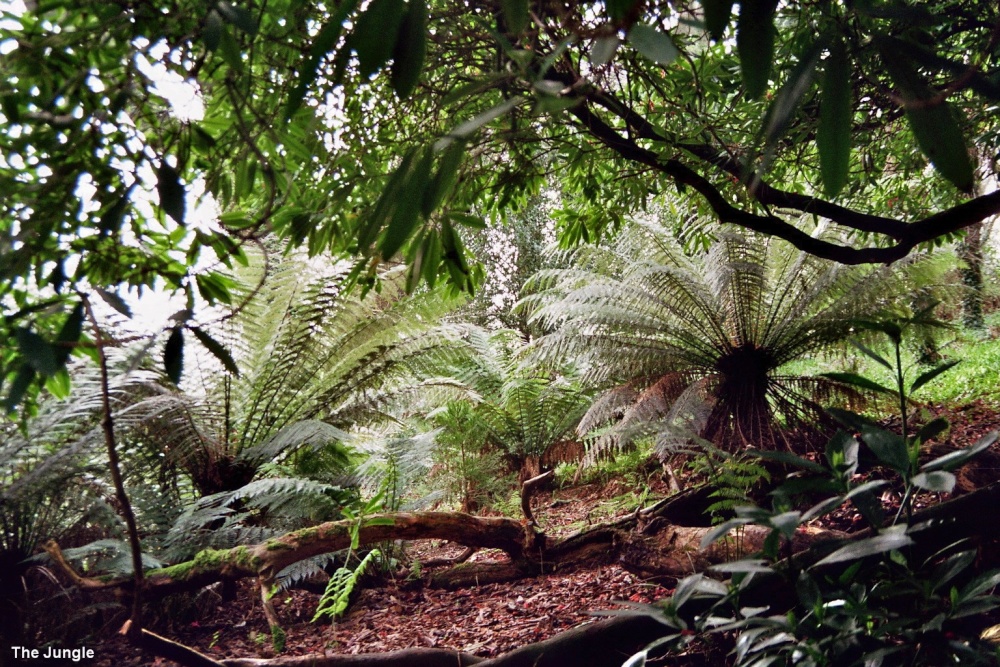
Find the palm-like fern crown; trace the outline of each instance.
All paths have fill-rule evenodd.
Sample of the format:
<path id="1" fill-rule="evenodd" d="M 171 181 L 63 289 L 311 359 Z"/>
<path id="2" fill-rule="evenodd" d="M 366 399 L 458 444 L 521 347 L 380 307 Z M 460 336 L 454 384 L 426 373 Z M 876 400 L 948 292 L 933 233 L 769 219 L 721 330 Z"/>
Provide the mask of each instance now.
<path id="1" fill-rule="evenodd" d="M 855 333 L 851 322 L 897 308 L 911 290 L 916 271 L 932 263 L 914 260 L 876 269 L 838 265 L 795 251 L 779 240 L 755 235 L 723 234 L 704 255 L 686 256 L 666 229 L 656 224 L 637 224 L 625 232 L 611 247 L 581 247 L 568 257 L 571 268 L 543 271 L 533 278 L 519 307 L 532 311 L 532 320 L 551 332 L 536 342 L 536 355 L 544 362 L 576 356 L 586 361 L 586 381 L 611 389 L 597 400 L 579 426 L 584 431 L 623 415 L 614 434 L 622 436 L 656 423 L 661 449 L 676 444 L 679 423 L 724 447 L 792 445 L 787 435 L 796 429 L 810 429 L 820 414 L 818 403 L 832 391 L 845 391 L 827 380 L 785 377 L 777 374 L 782 365 L 841 343 Z"/>
<path id="2" fill-rule="evenodd" d="M 82 520 L 89 510 L 103 503 L 114 492 L 103 479 L 105 443 L 100 420 L 103 408 L 100 375 L 96 365 L 82 360 L 73 366 L 73 392 L 63 400 L 47 395 L 39 402 L 38 411 L 20 427 L 12 421 L 0 422 L 0 561 L 12 557 L 14 563 L 31 555 L 40 541 L 50 538 L 59 538 Z M 108 349 L 107 353 L 113 372 L 110 381 L 110 402 L 116 416 L 137 396 L 150 393 L 155 385 L 156 374 L 140 370 L 118 372 L 132 361 L 120 350 Z"/>
<path id="3" fill-rule="evenodd" d="M 303 445 L 318 447 L 345 437 L 339 427 L 386 418 L 384 410 L 394 395 L 419 382 L 455 344 L 457 334 L 440 323 L 440 317 L 456 304 L 438 293 L 405 295 L 401 270 L 384 274 L 379 288 L 362 297 L 357 291 L 345 291 L 347 273 L 338 267 L 323 272 L 298 261 L 288 260 L 273 267 L 262 286 L 235 318 L 231 318 L 219 337 L 229 341 L 242 374 L 237 377 L 213 368 L 199 394 L 169 393 L 146 402 L 145 440 L 154 442 L 190 472 L 202 493 L 231 490 L 250 481 L 262 463 Z M 247 285 L 257 284 L 255 276 L 248 276 Z M 212 469 L 219 479 L 204 477 Z"/>
<path id="4" fill-rule="evenodd" d="M 474 392 L 476 405 L 472 415 L 472 426 L 461 419 L 464 429 L 472 428 L 483 435 L 491 445 L 516 457 L 542 455 L 547 448 L 571 434 L 590 401 L 574 378 L 549 372 L 525 363 L 524 354 L 526 343 L 519 332 L 506 329 L 491 332 L 480 328 L 470 328 L 465 335 L 470 351 L 454 369 L 455 376 Z M 447 425 L 447 417 L 443 415 L 442 423 Z"/>

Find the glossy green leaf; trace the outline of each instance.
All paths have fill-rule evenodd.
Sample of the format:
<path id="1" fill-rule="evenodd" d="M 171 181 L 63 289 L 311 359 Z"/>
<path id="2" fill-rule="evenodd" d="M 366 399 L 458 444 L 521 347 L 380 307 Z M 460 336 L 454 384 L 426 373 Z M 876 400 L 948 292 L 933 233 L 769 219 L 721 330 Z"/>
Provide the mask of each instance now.
<path id="1" fill-rule="evenodd" d="M 239 377 L 239 370 L 237 365 L 228 350 L 201 328 L 197 327 L 191 327 L 191 330 L 202 345 L 218 360 L 222 363 L 226 370 L 235 376 Z"/>
<path id="2" fill-rule="evenodd" d="M 933 460 L 922 466 L 921 471 L 948 470 L 953 470 L 959 467 L 972 458 L 986 450 L 998 439 L 998 431 L 993 431 L 981 438 L 971 447 L 953 452 Z"/>
<path id="3" fill-rule="evenodd" d="M 926 84 L 910 62 L 894 46 L 894 41 L 885 39 L 878 42 L 883 63 L 903 98 L 907 119 L 920 148 L 941 175 L 963 192 L 971 192 L 974 184 L 974 169 L 964 135 L 957 121 L 955 113 L 947 100 L 937 94 Z"/>
<path id="4" fill-rule="evenodd" d="M 766 460 L 774 461 L 784 465 L 788 465 L 819 473 L 823 473 L 827 472 L 825 467 L 814 462 L 791 453 L 782 451 L 776 451 L 758 450 L 754 449 L 747 452 L 750 456 L 756 456 Z"/>
<path id="5" fill-rule="evenodd" d="M 165 344 L 163 354 L 164 369 L 168 378 L 176 385 L 181 379 L 183 368 L 183 347 L 184 343 L 182 329 L 181 327 L 176 327 L 172 331 Z"/>
<path id="6" fill-rule="evenodd" d="M 821 373 L 820 376 L 845 384 L 882 393 L 887 393 L 892 394 L 896 392 L 874 381 L 854 373 L 842 372 Z"/>
<path id="7" fill-rule="evenodd" d="M 440 238 L 436 231 L 432 230 L 425 237 L 422 242 L 422 251 L 423 255 L 422 274 L 425 281 L 428 285 L 433 288 L 436 282 L 443 254 L 443 250 Z"/>
<path id="8" fill-rule="evenodd" d="M 79 342 L 82 333 L 82 329 L 85 313 L 83 303 L 76 303 L 74 308 L 64 322 L 57 335 L 57 347 L 55 352 L 57 365 L 63 368 L 71 353 L 74 345 Z"/>
<path id="9" fill-rule="evenodd" d="M 592 68 L 599 68 L 611 61 L 622 41 L 615 35 L 599 37 L 595 39 L 590 52 L 590 63 Z"/>
<path id="10" fill-rule="evenodd" d="M 627 34 L 627 41 L 638 52 L 648 59 L 661 65 L 671 64 L 680 54 L 669 35 L 654 26 L 642 23 L 637 23 L 631 27 Z"/>
<path id="11" fill-rule="evenodd" d="M 611 18 L 616 21 L 623 21 L 630 17 L 630 16 L 640 4 L 640 0 L 607 0 L 606 4 L 607 10 Z"/>
<path id="12" fill-rule="evenodd" d="M 349 39 L 350 46 L 358 55 L 358 72 L 362 79 L 366 79 L 382 68 L 392 55 L 404 14 L 404 0 L 373 0 L 358 18 Z"/>
<path id="13" fill-rule="evenodd" d="M 128 318 L 132 318 L 132 312 L 127 304 L 117 293 L 95 287 L 95 291 L 102 300 L 119 313 Z"/>
<path id="14" fill-rule="evenodd" d="M 448 219 L 458 224 L 475 229 L 483 230 L 487 228 L 487 224 L 485 220 L 482 216 L 458 212 L 452 211 L 447 214 Z"/>
<path id="15" fill-rule="evenodd" d="M 867 426 L 862 429 L 862 440 L 879 459 L 901 474 L 906 474 L 910 469 L 910 459 L 906 444 L 902 436 L 884 429 L 872 426 Z"/>
<path id="16" fill-rule="evenodd" d="M 5 407 L 7 412 L 13 412 L 21 402 L 34 379 L 36 374 L 34 368 L 27 364 L 21 366 L 16 375 L 5 400 Z"/>
<path id="17" fill-rule="evenodd" d="M 244 7 L 234 5 L 224 1 L 220 1 L 216 5 L 218 12 L 223 20 L 240 30 L 248 34 L 253 35 L 257 33 L 257 24 L 250 11 Z"/>
<path id="18" fill-rule="evenodd" d="M 943 493 L 951 493 L 956 483 L 956 478 L 953 473 L 941 470 L 929 471 L 919 473 L 912 478 L 912 483 L 916 486 L 927 491 Z"/>
<path id="19" fill-rule="evenodd" d="M 836 40 L 831 44 L 829 56 L 824 62 L 819 126 L 817 130 L 816 140 L 820 159 L 821 175 L 826 196 L 835 197 L 843 188 L 848 179 L 851 147 L 851 137 L 853 106 L 849 64 L 846 49 L 841 40 Z"/>
<path id="20" fill-rule="evenodd" d="M 202 36 L 205 46 L 208 51 L 214 51 L 218 49 L 220 44 L 223 28 L 223 19 L 217 10 L 211 8 L 206 16 L 205 23 L 203 29 Z"/>
<path id="21" fill-rule="evenodd" d="M 949 427 L 949 423 L 947 419 L 942 417 L 938 417 L 920 428 L 914 437 L 922 442 L 926 442 L 934 438 L 943 432 Z"/>
<path id="22" fill-rule="evenodd" d="M 733 0 L 702 0 L 702 4 L 704 11 L 704 19 L 705 27 L 712 39 L 718 41 L 722 39 L 731 17 L 733 4 Z"/>
<path id="23" fill-rule="evenodd" d="M 770 152 L 792 123 L 805 93 L 810 89 L 814 80 L 815 71 L 822 49 L 818 42 L 813 44 L 799 60 L 778 92 L 768 110 L 764 130 L 765 141 Z"/>
<path id="24" fill-rule="evenodd" d="M 53 375 L 60 367 L 56 348 L 41 336 L 27 328 L 17 327 L 14 331 L 19 350 L 30 366 L 43 375 Z"/>
<path id="25" fill-rule="evenodd" d="M 226 63 L 234 71 L 238 74 L 242 74 L 244 70 L 243 54 L 238 43 L 234 37 L 231 30 L 223 28 L 220 35 L 219 52 Z"/>
<path id="26" fill-rule="evenodd" d="M 410 0 L 402 22 L 393 52 L 393 62 L 390 73 L 390 82 L 397 96 L 401 99 L 408 98 L 419 82 L 426 54 L 426 38 L 428 14 L 425 0 Z"/>
<path id="27" fill-rule="evenodd" d="M 387 182 L 371 214 L 365 217 L 358 232 L 358 247 L 361 252 L 366 252 L 376 238 L 394 209 L 398 198 L 405 187 L 405 183 L 417 155 L 417 151 L 409 151 L 403 158 Z"/>
<path id="28" fill-rule="evenodd" d="M 500 6 L 506 29 L 505 33 L 515 36 L 522 34 L 528 25 L 529 19 L 529 4 L 528 0 L 500 0 Z"/>
<path id="29" fill-rule="evenodd" d="M 767 89 L 772 69 L 776 31 L 774 25 L 774 15 L 777 4 L 777 0 L 745 0 L 741 3 L 737 26 L 736 40 L 743 81 L 748 95 L 752 100 L 761 97 Z"/>
<path id="30" fill-rule="evenodd" d="M 899 526 L 873 537 L 854 541 L 835 551 L 815 564 L 815 566 L 819 566 L 859 559 L 912 545 L 913 541 L 904 531 L 905 526 Z"/>
<path id="31" fill-rule="evenodd" d="M 422 158 L 414 163 L 412 169 L 407 173 L 392 207 L 385 233 L 379 247 L 381 256 L 385 260 L 391 259 L 412 235 L 417 226 L 422 205 L 430 178 L 430 171 L 433 157 L 431 150 L 425 150 Z"/>
<path id="32" fill-rule="evenodd" d="M 428 219 L 441 203 L 451 192 L 457 179 L 459 169 L 465 155 L 465 147 L 464 142 L 455 139 L 441 151 L 438 168 L 425 193 L 422 208 L 422 214 Z"/>
<path id="33" fill-rule="evenodd" d="M 852 340 L 849 342 L 857 349 L 867 356 L 886 368 L 892 371 L 893 367 L 889 361 L 868 347 L 856 341 Z"/>
<path id="34" fill-rule="evenodd" d="M 157 171 L 157 191 L 161 207 L 165 213 L 175 220 L 179 224 L 184 224 L 186 205 L 185 189 L 176 170 L 165 161 L 161 161 L 161 164 Z"/>
<path id="35" fill-rule="evenodd" d="M 455 139 L 464 139 L 468 137 L 485 125 L 511 111 L 523 102 L 523 98 L 519 96 L 515 96 L 488 110 L 467 121 L 463 122 L 449 133 L 448 138 Z"/>
<path id="36" fill-rule="evenodd" d="M 943 363 L 934 368 L 923 373 L 915 379 L 910 388 L 910 393 L 914 392 L 938 376 L 952 368 L 960 362 L 960 360 L 952 360 Z"/>

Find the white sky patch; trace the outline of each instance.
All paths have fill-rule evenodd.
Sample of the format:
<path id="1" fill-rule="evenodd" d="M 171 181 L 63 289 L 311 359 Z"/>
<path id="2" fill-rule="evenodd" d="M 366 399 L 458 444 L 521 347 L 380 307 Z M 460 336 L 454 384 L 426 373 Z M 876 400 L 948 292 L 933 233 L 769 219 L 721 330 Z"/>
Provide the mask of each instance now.
<path id="1" fill-rule="evenodd" d="M 153 82 L 151 91 L 167 100 L 170 104 L 172 114 L 178 119 L 184 122 L 196 122 L 204 119 L 205 111 L 204 102 L 201 96 L 199 88 L 194 82 L 184 79 L 180 74 L 170 69 L 162 62 L 151 63 L 143 54 L 137 54 L 135 58 L 136 68 Z M 150 49 L 150 54 L 154 57 L 162 51 L 161 58 L 166 54 L 166 46 L 160 49 L 158 45 Z"/>

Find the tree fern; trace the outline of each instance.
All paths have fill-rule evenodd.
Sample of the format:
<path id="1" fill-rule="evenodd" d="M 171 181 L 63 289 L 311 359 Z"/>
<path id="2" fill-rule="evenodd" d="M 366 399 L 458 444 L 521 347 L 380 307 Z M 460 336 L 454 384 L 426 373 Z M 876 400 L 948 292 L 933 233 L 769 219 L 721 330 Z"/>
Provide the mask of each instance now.
<path id="1" fill-rule="evenodd" d="M 273 264 L 263 286 L 213 336 L 229 342 L 241 371 L 239 377 L 216 368 L 204 375 L 203 387 L 183 392 L 165 392 L 133 408 L 133 439 L 164 454 L 166 460 L 186 472 L 202 495 L 235 490 L 253 481 L 262 464 L 301 449 L 313 452 L 342 446 L 347 438 L 343 430 L 359 422 L 390 421 L 389 407 L 397 395 L 411 390 L 432 375 L 436 358 L 449 355 L 459 335 L 439 320 L 454 304 L 437 292 L 406 296 L 401 270 L 383 274 L 379 289 L 362 296 L 345 290 L 348 277 L 345 266 L 321 270 L 295 259 Z M 245 278 L 247 285 L 257 285 L 258 277 L 252 274 Z"/>
<path id="2" fill-rule="evenodd" d="M 687 257 L 661 225 L 634 224 L 609 247 L 582 246 L 566 258 L 571 268 L 539 272 L 532 280 L 519 307 L 532 313 L 532 321 L 549 332 L 535 343 L 535 361 L 554 364 L 573 357 L 585 367 L 584 381 L 606 389 L 581 422 L 581 431 L 612 422 L 617 426 L 597 442 L 594 453 L 644 434 L 656 435 L 659 453 L 664 456 L 694 432 L 730 452 L 746 447 L 804 447 L 821 437 L 825 420 L 820 405 L 834 393 L 856 395 L 845 387 L 821 378 L 803 379 L 781 375 L 781 367 L 791 361 L 831 348 L 855 334 L 851 321 L 899 307 L 913 291 L 913 275 L 936 265 L 923 256 L 888 267 L 867 268 L 836 265 L 792 250 L 780 240 L 754 235 L 722 234 L 707 252 Z"/>

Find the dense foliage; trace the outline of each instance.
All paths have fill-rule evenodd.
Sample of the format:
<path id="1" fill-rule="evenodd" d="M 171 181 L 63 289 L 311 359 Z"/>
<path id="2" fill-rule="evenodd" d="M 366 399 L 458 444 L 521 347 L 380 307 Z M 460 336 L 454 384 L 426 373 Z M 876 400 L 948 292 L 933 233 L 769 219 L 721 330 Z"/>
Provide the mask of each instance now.
<path id="1" fill-rule="evenodd" d="M 893 261 L 916 247 L 985 219 L 1000 208 L 996 192 L 963 201 L 977 180 L 969 144 L 988 157 L 997 138 L 989 109 L 998 96 L 995 59 L 997 7 L 989 2 L 924 5 L 744 2 L 666 3 L 619 2 L 562 6 L 527 2 L 467 3 L 387 0 L 330 4 L 286 0 L 260 5 L 180 1 L 168 3 L 45 2 L 6 17 L 3 24 L 2 175 L 5 198 L 1 231 L 10 244 L 0 265 L 6 336 L 18 342 L 4 351 L 2 375 L 10 408 L 18 404 L 34 381 L 58 373 L 65 349 L 77 340 L 73 292 L 161 284 L 215 301 L 232 300 L 225 281 L 215 270 L 194 270 L 200 259 L 230 261 L 242 243 L 273 231 L 312 251 L 349 251 L 358 258 L 354 279 L 373 281 L 378 261 L 401 256 L 409 266 L 408 287 L 442 277 L 471 291 L 482 276 L 466 256 L 459 229 L 525 204 L 551 178 L 567 199 L 557 230 L 563 242 L 592 239 L 672 185 L 689 195 L 688 203 L 718 220 L 783 237 L 807 252 L 849 263 Z M 195 224 L 192 213 L 204 194 L 223 209 L 218 225 Z M 821 239 L 808 233 L 817 217 L 853 232 L 846 241 Z M 183 84 L 191 105 L 167 101 L 167 89 Z"/>

